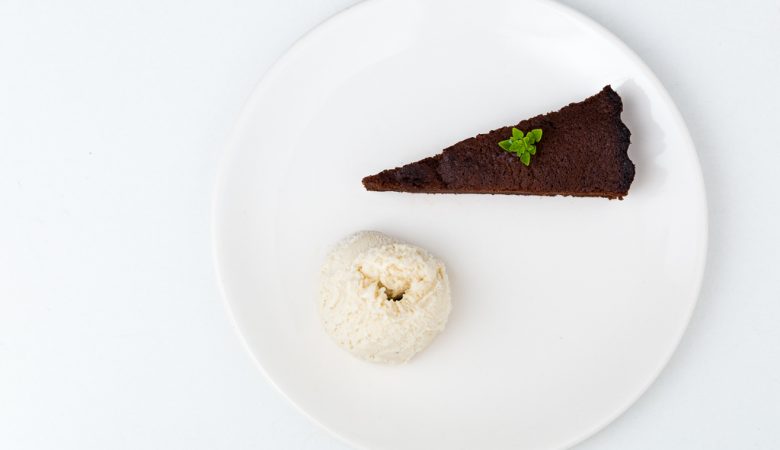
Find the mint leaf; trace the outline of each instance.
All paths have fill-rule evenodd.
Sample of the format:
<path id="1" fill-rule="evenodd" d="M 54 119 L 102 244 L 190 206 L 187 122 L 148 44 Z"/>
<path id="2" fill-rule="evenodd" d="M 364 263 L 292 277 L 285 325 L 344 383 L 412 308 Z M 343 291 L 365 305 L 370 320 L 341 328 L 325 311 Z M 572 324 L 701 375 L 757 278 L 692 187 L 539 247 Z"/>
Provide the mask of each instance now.
<path id="1" fill-rule="evenodd" d="M 499 142 L 498 144 L 502 149 L 515 154 L 519 157 L 522 163 L 526 166 L 530 165 L 531 155 L 535 155 L 537 151 L 536 143 L 540 141 L 542 136 L 542 129 L 534 129 L 525 134 L 517 128 L 513 127 L 511 136 L 507 139 Z"/>

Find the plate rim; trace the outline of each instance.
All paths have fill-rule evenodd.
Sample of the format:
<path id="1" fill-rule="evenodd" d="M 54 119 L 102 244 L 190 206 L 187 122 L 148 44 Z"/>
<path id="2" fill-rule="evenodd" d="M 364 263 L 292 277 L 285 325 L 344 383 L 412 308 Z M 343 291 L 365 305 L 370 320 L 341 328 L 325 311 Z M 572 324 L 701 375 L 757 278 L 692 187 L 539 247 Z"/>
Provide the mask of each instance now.
<path id="1" fill-rule="evenodd" d="M 276 382 L 257 358 L 239 324 L 228 295 L 221 262 L 223 257 L 220 249 L 219 216 L 221 193 L 225 188 L 227 171 L 237 153 L 236 144 L 249 122 L 249 112 L 285 65 L 295 57 L 299 51 L 327 27 L 333 26 L 335 19 L 358 13 L 360 10 L 397 4 L 383 0 L 364 0 L 334 13 L 317 23 L 289 45 L 261 76 L 241 108 L 237 118 L 218 154 L 219 159 L 212 191 L 210 212 L 211 242 L 212 257 L 219 293 L 234 331 L 238 336 L 242 346 L 267 382 L 296 410 L 314 424 L 347 446 L 360 449 L 367 448 L 366 443 L 350 438 L 327 426 L 290 397 Z M 709 212 L 706 187 L 697 150 L 681 112 L 655 73 L 632 49 L 617 36 L 595 20 L 571 7 L 552 0 L 523 0 L 528 3 L 540 4 L 586 27 L 608 42 L 641 71 L 661 96 L 660 100 L 667 106 L 673 122 L 680 124 L 680 136 L 692 150 L 695 161 L 695 173 L 691 174 L 701 195 L 702 235 L 702 249 L 698 259 L 698 272 L 693 283 L 695 294 L 668 353 L 650 375 L 644 386 L 620 408 L 587 430 L 565 442 L 560 448 L 565 449 L 574 447 L 601 432 L 637 403 L 655 383 L 679 348 L 700 298 L 709 252 Z"/>

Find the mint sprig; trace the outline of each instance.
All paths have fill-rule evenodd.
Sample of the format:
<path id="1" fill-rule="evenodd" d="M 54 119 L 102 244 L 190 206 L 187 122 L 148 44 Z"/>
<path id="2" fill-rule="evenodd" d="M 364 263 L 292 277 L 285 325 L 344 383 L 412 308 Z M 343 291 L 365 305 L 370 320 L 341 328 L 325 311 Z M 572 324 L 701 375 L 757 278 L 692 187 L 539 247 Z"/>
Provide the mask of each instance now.
<path id="1" fill-rule="evenodd" d="M 512 130 L 512 135 L 509 139 L 501 141 L 498 144 L 501 148 L 509 152 L 517 155 L 525 166 L 529 166 L 531 155 L 536 155 L 536 144 L 542 139 L 542 129 L 534 129 L 525 134 L 520 130 L 513 127 Z"/>

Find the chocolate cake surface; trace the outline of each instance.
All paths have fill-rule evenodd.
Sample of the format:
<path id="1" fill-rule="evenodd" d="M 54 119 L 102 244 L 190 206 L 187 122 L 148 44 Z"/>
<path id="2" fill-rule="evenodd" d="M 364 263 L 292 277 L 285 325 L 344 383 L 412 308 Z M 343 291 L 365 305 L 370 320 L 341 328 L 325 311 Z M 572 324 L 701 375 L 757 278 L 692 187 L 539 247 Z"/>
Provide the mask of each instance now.
<path id="1" fill-rule="evenodd" d="M 465 193 L 580 196 L 614 198 L 622 199 L 627 194 L 635 174 L 635 166 L 626 153 L 630 143 L 630 132 L 620 118 L 623 107 L 621 97 L 609 86 L 605 86 L 599 93 L 580 102 L 570 104 L 557 111 L 541 115 L 458 142 L 436 155 L 364 178 L 363 185 L 368 191 L 391 191 L 421 193 Z M 525 132 L 538 128 L 543 129 L 543 136 L 529 166 L 524 165 L 516 154 L 504 150 L 497 144 L 511 136 L 513 126 Z"/>

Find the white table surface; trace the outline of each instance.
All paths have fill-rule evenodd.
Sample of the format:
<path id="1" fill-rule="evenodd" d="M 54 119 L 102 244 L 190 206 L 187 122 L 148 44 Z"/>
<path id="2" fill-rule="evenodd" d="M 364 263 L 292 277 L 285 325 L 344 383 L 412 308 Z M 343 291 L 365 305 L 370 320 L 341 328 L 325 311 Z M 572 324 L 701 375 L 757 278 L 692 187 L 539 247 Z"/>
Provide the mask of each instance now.
<path id="1" fill-rule="evenodd" d="M 210 201 L 221 148 L 245 100 L 264 72 L 298 37 L 354 0 L 234 1 L 47 1 L 0 0 L 0 449 L 342 449 L 349 448 L 304 418 L 264 380 L 243 348 L 227 316 L 215 281 L 210 240 Z M 585 449 L 780 449 L 780 75 L 780 1 L 664 1 L 568 0 L 567 4 L 601 22 L 637 52 L 665 84 L 685 118 L 698 149 L 708 192 L 711 248 L 701 297 L 690 327 L 672 361 L 652 388 L 621 418 L 578 448 Z"/>

